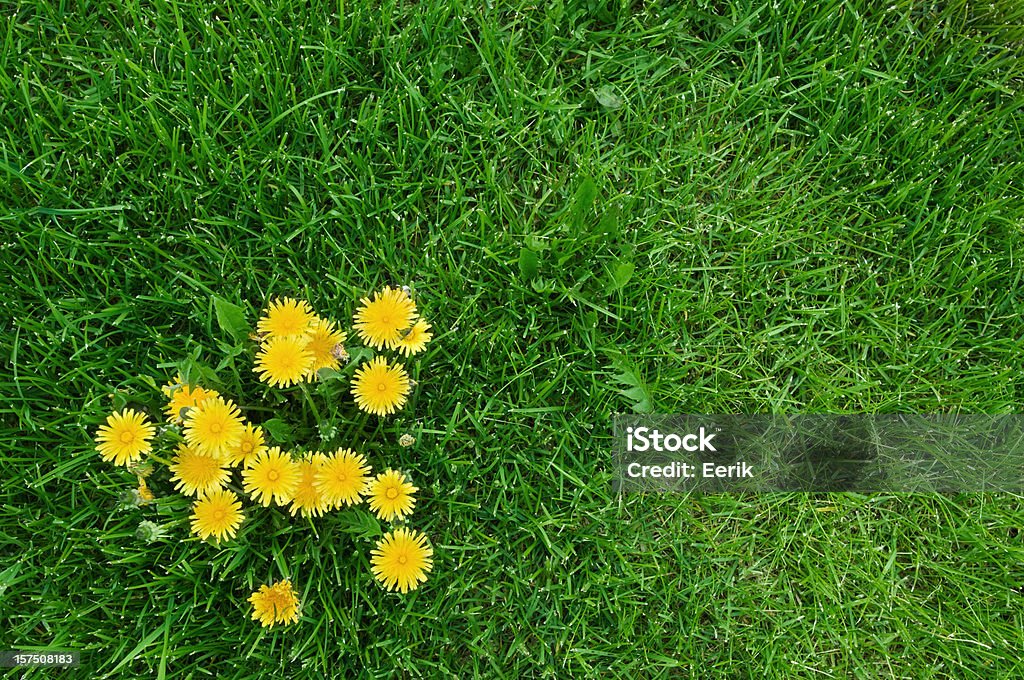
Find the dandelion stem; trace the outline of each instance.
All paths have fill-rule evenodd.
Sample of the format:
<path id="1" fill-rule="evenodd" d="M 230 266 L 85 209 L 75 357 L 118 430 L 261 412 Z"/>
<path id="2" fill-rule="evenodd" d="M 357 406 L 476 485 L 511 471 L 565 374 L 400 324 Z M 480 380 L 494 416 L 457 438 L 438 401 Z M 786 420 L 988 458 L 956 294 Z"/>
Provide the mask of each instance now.
<path id="1" fill-rule="evenodd" d="M 308 387 L 306 383 L 300 383 L 300 387 L 305 401 L 313 415 L 318 429 L 321 427 L 321 417 L 318 409 L 308 390 Z"/>
<path id="2" fill-rule="evenodd" d="M 164 457 L 151 452 L 148 457 L 148 459 L 160 463 L 165 466 L 170 466 L 172 463 Z"/>

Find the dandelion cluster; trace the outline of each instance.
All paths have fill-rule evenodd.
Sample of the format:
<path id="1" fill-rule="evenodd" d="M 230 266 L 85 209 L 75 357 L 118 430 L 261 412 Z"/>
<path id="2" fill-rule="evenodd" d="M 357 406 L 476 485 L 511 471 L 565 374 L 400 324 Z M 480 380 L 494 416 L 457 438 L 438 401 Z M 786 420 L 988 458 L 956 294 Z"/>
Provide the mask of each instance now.
<path id="1" fill-rule="evenodd" d="M 433 336 L 430 332 L 431 326 L 426 320 L 420 317 L 414 301 L 405 290 L 386 287 L 372 298 L 363 298 L 354 316 L 354 328 L 362 343 L 377 350 L 394 350 L 408 358 L 423 351 Z M 359 366 L 353 377 L 351 392 L 358 407 L 367 412 L 381 417 L 391 415 L 404 406 L 413 384 L 404 366 L 399 361 L 391 362 L 381 354 Z"/>
<path id="2" fill-rule="evenodd" d="M 197 380 L 184 361 L 182 372 L 160 388 L 164 401 L 150 408 L 123 408 L 111 414 L 95 433 L 95 448 L 103 460 L 126 468 L 138 478 L 126 508 L 158 503 L 172 490 L 189 500 L 191 512 L 186 525 L 198 540 L 222 543 L 236 540 L 248 522 L 273 511 L 302 522 L 327 521 L 334 512 L 369 512 L 376 520 L 399 525 L 372 531 L 380 537 L 371 553 L 371 574 L 385 590 L 406 593 L 417 588 L 432 570 L 433 550 L 426 536 L 406 526 L 416 507 L 417 488 L 408 472 L 388 468 L 376 473 L 360 446 L 303 447 L 289 434 L 282 443 L 277 426 L 298 408 L 290 408 L 287 397 L 256 411 L 265 417 L 252 423 L 217 380 Z M 341 400 L 330 400 L 325 419 L 304 386 L 302 414 L 313 413 L 321 441 L 354 435 L 347 423 L 366 422 L 344 417 L 346 396 L 351 407 L 384 418 L 406 407 L 415 384 L 403 363 L 423 351 L 434 336 L 407 289 L 386 287 L 363 300 L 354 315 L 352 330 L 366 348 L 346 348 L 347 335 L 335 321 L 318 315 L 308 302 L 285 297 L 271 301 L 256 322 L 251 356 L 257 379 L 275 389 L 316 381 Z M 253 619 L 267 627 L 298 622 L 302 605 L 290 579 L 260 586 L 249 598 Z M 148 543 L 168 538 L 170 526 L 147 521 L 141 522 L 137 536 Z M 146 413 L 160 412 L 167 424 L 158 429 Z M 416 438 L 403 433 L 398 446 L 411 447 Z M 166 471 L 154 475 L 155 464 L 164 464 Z M 358 366 L 346 365 L 356 355 Z"/>
<path id="3" fill-rule="evenodd" d="M 273 300 L 257 323 L 257 331 L 260 342 L 254 368 L 260 380 L 274 387 L 285 388 L 299 383 L 312 381 L 321 369 L 338 369 L 340 365 L 339 354 L 348 335 L 337 329 L 335 321 L 319 317 L 314 313 L 308 302 L 286 298 Z"/>

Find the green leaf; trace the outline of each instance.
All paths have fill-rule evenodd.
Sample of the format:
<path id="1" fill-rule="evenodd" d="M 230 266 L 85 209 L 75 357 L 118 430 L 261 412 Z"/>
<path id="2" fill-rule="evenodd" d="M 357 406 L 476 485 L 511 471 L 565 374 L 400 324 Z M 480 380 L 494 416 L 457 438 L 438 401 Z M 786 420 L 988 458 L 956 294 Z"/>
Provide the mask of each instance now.
<path id="1" fill-rule="evenodd" d="M 249 329 L 243 308 L 218 297 L 214 296 L 213 300 L 218 324 L 222 331 L 226 332 L 237 343 L 244 341 L 248 335 Z"/>
<path id="2" fill-rule="evenodd" d="M 520 274 L 524 280 L 529 281 L 533 279 L 537 276 L 539 269 L 539 258 L 538 254 L 529 248 L 523 247 L 520 252 L 519 261 Z"/>
<path id="3" fill-rule="evenodd" d="M 549 294 L 560 292 L 556 281 L 552 279 L 546 279 L 542 277 L 539 277 L 531 281 L 531 286 L 535 292 Z"/>
<path id="4" fill-rule="evenodd" d="M 26 580 L 26 578 L 16 579 L 22 567 L 21 563 L 16 562 L 0 574 L 0 596 L 12 585 L 14 585 L 21 581 Z"/>
<path id="5" fill-rule="evenodd" d="M 653 398 L 651 390 L 647 383 L 642 378 L 637 368 L 621 355 L 613 358 L 612 364 L 614 369 L 620 372 L 612 375 L 612 379 L 620 385 L 629 389 L 616 388 L 617 392 L 629 400 L 634 411 L 640 413 L 653 413 Z"/>
<path id="6" fill-rule="evenodd" d="M 198 357 L 202 350 L 202 347 L 197 345 L 191 355 L 178 362 L 178 372 L 181 374 L 184 384 L 192 386 L 200 385 L 207 388 L 220 386 L 221 383 L 215 371 L 198 361 Z"/>
<path id="7" fill-rule="evenodd" d="M 577 228 L 581 227 L 586 216 L 593 206 L 598 194 L 597 187 L 592 178 L 586 177 L 582 182 L 577 190 L 571 214 L 571 222 L 573 226 Z"/>
<path id="8" fill-rule="evenodd" d="M 557 255 L 557 265 L 559 269 L 565 267 L 567 263 L 571 261 L 576 255 L 576 251 L 571 249 L 566 251 L 560 251 Z"/>
<path id="9" fill-rule="evenodd" d="M 621 289 L 632 279 L 635 269 L 635 264 L 631 261 L 618 261 L 610 271 L 609 280 L 607 287 L 607 292 L 613 292 Z"/>
<path id="10" fill-rule="evenodd" d="M 328 367 L 324 367 L 316 371 L 319 382 L 337 381 L 341 381 L 345 380 L 345 374 L 335 369 Z"/>
<path id="11" fill-rule="evenodd" d="M 360 363 L 374 358 L 375 352 L 370 348 L 361 346 L 350 349 L 350 360 L 349 365 Z"/>
<path id="12" fill-rule="evenodd" d="M 182 382 L 187 385 L 195 385 L 198 381 L 197 359 L 200 349 L 199 347 L 196 347 L 189 357 L 184 358 L 177 362 L 177 366 L 178 372 L 181 376 Z"/>
<path id="13" fill-rule="evenodd" d="M 527 248 L 537 253 L 547 250 L 551 247 L 549 240 L 541 237 L 535 234 L 528 234 L 525 239 L 525 244 Z"/>
<path id="14" fill-rule="evenodd" d="M 616 94 L 610 85 L 605 85 L 593 91 L 593 94 L 598 103 L 605 108 L 611 110 L 616 110 L 622 107 L 624 103 L 622 99 Z"/>
<path id="15" fill-rule="evenodd" d="M 619 234 L 619 210 L 617 205 L 614 204 L 608 208 L 602 217 L 598 225 L 598 233 L 609 238 L 616 238 Z"/>
<path id="16" fill-rule="evenodd" d="M 375 516 L 367 512 L 355 510 L 335 514 L 337 527 L 342 531 L 355 535 L 360 538 L 371 539 L 379 537 L 383 534 L 380 524 Z"/>
<path id="17" fill-rule="evenodd" d="M 217 343 L 219 351 L 223 354 L 223 357 L 214 370 L 219 372 L 229 366 L 233 366 L 234 358 L 238 356 L 244 351 L 244 347 L 240 344 L 232 345 L 219 341 Z"/>
<path id="18" fill-rule="evenodd" d="M 263 429 L 275 440 L 281 443 L 290 443 L 294 436 L 292 427 L 286 422 L 277 418 L 273 418 L 262 423 Z"/>

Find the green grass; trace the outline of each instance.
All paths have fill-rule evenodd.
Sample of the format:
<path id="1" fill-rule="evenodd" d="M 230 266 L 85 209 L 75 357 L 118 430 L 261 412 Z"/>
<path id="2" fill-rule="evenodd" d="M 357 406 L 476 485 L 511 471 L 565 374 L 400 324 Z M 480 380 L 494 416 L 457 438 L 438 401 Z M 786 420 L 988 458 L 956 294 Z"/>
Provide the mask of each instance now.
<path id="1" fill-rule="evenodd" d="M 0 648 L 82 649 L 81 677 L 665 677 L 1008 678 L 1024 676 L 1024 503 L 1016 496 L 612 496 L 610 417 L 646 400 L 655 412 L 1021 412 L 1024 322 L 1021 10 L 1012 2 L 861 2 L 532 3 L 395 2 L 121 3 L 28 1 L 2 4 L 0 66 L 0 350 L 0 447 Z M 117 508 L 131 476 L 99 461 L 90 439 L 113 405 L 131 402 L 156 413 L 162 402 L 144 376 L 164 382 L 187 355 L 213 367 L 223 358 L 212 295 L 257 312 L 274 295 L 304 296 L 322 313 L 346 320 L 360 295 L 384 284 L 412 283 L 438 335 L 419 366 L 417 400 L 395 420 L 365 422 L 371 460 L 409 468 L 422 490 L 413 523 L 431 536 L 437 556 L 432 578 L 412 596 L 387 595 L 370 578 L 365 541 L 351 539 L 331 517 L 294 530 L 268 510 L 223 549 L 188 539 L 185 501 L 169 496 L 143 510 Z M 305 596 L 304 618 L 295 628 L 265 632 L 246 618 L 252 588 L 290 574 Z M 150 545 L 133 538 L 140 520 L 169 523 L 171 540 Z M 259 405 L 246 354 L 238 356 L 243 407 Z M 404 430 L 419 436 L 410 450 L 393 443 Z"/>

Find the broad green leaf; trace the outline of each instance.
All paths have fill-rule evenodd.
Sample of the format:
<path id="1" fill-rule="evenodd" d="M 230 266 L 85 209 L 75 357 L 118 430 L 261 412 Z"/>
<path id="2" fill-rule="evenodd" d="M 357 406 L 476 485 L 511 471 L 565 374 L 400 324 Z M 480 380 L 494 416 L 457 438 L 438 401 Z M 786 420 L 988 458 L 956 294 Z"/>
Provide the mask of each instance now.
<path id="1" fill-rule="evenodd" d="M 612 204 L 604 213 L 598 225 L 598 233 L 609 238 L 616 238 L 619 234 L 619 210 L 617 205 Z"/>
<path id="2" fill-rule="evenodd" d="M 575 197 L 571 215 L 571 219 L 572 225 L 578 229 L 583 223 L 585 218 L 593 206 L 598 194 L 597 187 L 592 178 L 586 177 L 582 182 L 577 190 Z"/>
<path id="3" fill-rule="evenodd" d="M 632 278 L 636 267 L 632 261 L 619 261 L 611 268 L 609 281 L 607 287 L 607 292 L 613 292 L 622 289 Z"/>
<path id="4" fill-rule="evenodd" d="M 359 346 L 354 348 L 350 348 L 350 365 L 373 359 L 375 355 L 374 351 L 370 348 L 362 346 Z"/>
<path id="5" fill-rule="evenodd" d="M 282 443 L 290 443 L 294 437 L 292 427 L 285 421 L 277 418 L 273 418 L 262 423 L 263 429 L 276 441 Z"/>
<path id="6" fill-rule="evenodd" d="M 244 347 L 238 343 L 233 345 L 222 341 L 217 341 L 218 349 L 220 352 L 228 357 L 237 357 L 244 351 Z"/>
<path id="7" fill-rule="evenodd" d="M 217 319 L 219 327 L 230 336 L 236 343 L 240 343 L 248 337 L 249 328 L 245 318 L 245 312 L 241 307 L 216 296 L 213 299 Z"/>
<path id="8" fill-rule="evenodd" d="M 339 380 L 345 380 L 345 374 L 335 369 L 329 367 L 325 367 L 317 370 L 318 381 L 323 382 Z"/>
<path id="9" fill-rule="evenodd" d="M 519 263 L 520 273 L 524 280 L 529 281 L 533 279 L 537 276 L 539 269 L 539 258 L 538 254 L 529 248 L 523 247 L 520 252 Z"/>

